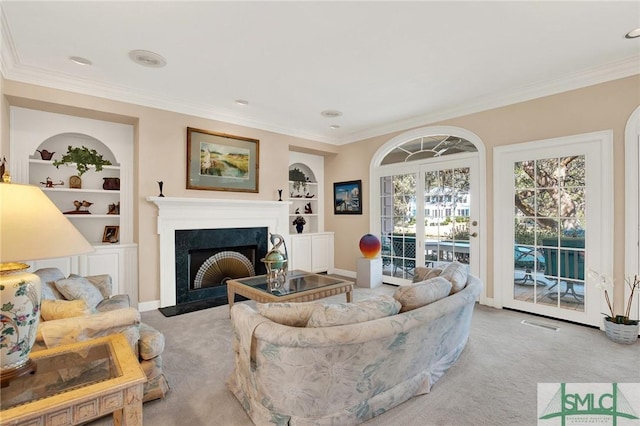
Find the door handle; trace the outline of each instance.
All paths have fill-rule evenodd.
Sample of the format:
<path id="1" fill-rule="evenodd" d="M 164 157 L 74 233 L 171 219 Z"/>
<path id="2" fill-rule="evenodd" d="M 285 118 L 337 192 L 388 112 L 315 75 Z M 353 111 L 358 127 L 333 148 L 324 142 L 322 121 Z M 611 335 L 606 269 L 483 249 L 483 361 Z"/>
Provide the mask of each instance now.
<path id="1" fill-rule="evenodd" d="M 470 236 L 475 238 L 476 236 L 477 238 L 478 234 L 477 232 L 472 232 L 474 233 L 470 234 Z"/>

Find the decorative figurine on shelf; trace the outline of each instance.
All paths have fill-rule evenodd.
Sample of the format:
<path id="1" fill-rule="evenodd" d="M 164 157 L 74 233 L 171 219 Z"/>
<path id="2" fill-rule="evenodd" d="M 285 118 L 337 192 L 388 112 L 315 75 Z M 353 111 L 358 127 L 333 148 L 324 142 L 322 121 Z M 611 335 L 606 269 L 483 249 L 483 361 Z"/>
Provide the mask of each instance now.
<path id="1" fill-rule="evenodd" d="M 283 190 L 281 189 L 276 190 L 278 191 L 278 197 L 279 197 L 278 201 L 282 201 L 282 192 Z"/>
<path id="2" fill-rule="evenodd" d="M 75 210 L 71 211 L 64 212 L 64 214 L 91 214 L 89 210 L 88 209 L 93 203 L 85 200 L 81 201 L 77 200 L 74 200 L 73 203 L 75 207 Z"/>
<path id="3" fill-rule="evenodd" d="M 160 193 L 158 196 L 159 197 L 164 197 L 163 192 L 163 181 L 159 181 L 157 182 L 159 187 Z"/>
<path id="4" fill-rule="evenodd" d="M 64 185 L 64 183 L 61 179 L 59 183 L 54 183 L 50 177 L 47 177 L 45 181 L 46 182 L 41 182 L 39 183 L 45 185 L 45 188 L 53 188 L 58 185 Z"/>
<path id="5" fill-rule="evenodd" d="M 292 224 L 296 226 L 296 230 L 299 234 L 303 232 L 303 228 L 306 223 L 306 220 L 301 216 L 297 216 L 292 223 Z"/>
<path id="6" fill-rule="evenodd" d="M 120 213 L 120 202 L 112 204 L 109 204 L 107 214 L 110 215 L 119 215 Z"/>
<path id="7" fill-rule="evenodd" d="M 312 211 L 311 203 L 307 203 L 305 206 L 305 214 L 310 214 L 314 213 Z"/>
<path id="8" fill-rule="evenodd" d="M 311 194 L 307 192 L 305 196 L 305 198 L 312 198 L 316 195 L 315 194 Z"/>
<path id="9" fill-rule="evenodd" d="M 270 234 L 270 240 L 273 246 L 273 247 L 261 261 L 265 264 L 267 271 L 267 279 L 268 289 L 272 292 L 276 292 L 280 290 L 286 281 L 288 255 L 284 238 L 278 234 Z M 279 250 L 282 245 L 284 249 L 284 254 Z"/>
<path id="10" fill-rule="evenodd" d="M 295 212 L 293 213 L 296 214 L 300 214 L 299 208 L 296 208 Z"/>

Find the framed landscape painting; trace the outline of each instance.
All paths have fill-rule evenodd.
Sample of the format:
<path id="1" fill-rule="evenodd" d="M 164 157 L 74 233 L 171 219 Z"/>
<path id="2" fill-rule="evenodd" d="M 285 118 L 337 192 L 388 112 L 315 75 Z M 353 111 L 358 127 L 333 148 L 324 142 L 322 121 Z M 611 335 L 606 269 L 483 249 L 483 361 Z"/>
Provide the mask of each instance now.
<path id="1" fill-rule="evenodd" d="M 337 182 L 334 183 L 334 214 L 362 214 L 362 201 L 361 194 L 362 190 L 361 185 L 361 180 L 353 180 L 355 181 Z"/>
<path id="2" fill-rule="evenodd" d="M 259 178 L 258 174 L 259 158 L 259 140 L 187 127 L 187 157 L 188 161 L 187 174 L 187 189 L 243 192 L 258 192 Z"/>

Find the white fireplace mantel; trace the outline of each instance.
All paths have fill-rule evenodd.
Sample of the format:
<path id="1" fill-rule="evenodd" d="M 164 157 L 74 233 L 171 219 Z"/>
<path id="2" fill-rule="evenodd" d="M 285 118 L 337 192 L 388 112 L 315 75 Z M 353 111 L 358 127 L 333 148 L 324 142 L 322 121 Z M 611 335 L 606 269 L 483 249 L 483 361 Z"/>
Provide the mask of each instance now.
<path id="1" fill-rule="evenodd" d="M 290 202 L 270 201 L 240 200 L 167 197 L 147 197 L 146 200 L 155 203 L 158 208 L 157 232 L 160 236 L 160 307 L 176 306 L 175 249 L 175 230 L 210 229 L 257 227 L 267 227 L 269 233 L 280 234 L 287 242 L 289 238 L 288 214 Z"/>

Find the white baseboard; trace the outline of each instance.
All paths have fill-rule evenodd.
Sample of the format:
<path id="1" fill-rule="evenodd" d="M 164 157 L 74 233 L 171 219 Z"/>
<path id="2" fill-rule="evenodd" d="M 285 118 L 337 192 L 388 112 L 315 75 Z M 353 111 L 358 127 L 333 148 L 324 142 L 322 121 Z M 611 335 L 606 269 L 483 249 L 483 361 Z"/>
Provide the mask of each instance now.
<path id="1" fill-rule="evenodd" d="M 155 300 L 153 301 L 143 302 L 139 302 L 138 305 L 138 310 L 141 312 L 151 311 L 160 308 L 160 302 L 159 300 Z"/>
<path id="2" fill-rule="evenodd" d="M 333 274 L 339 275 L 351 278 L 357 278 L 357 275 L 355 271 L 344 270 L 340 269 L 334 269 Z"/>

